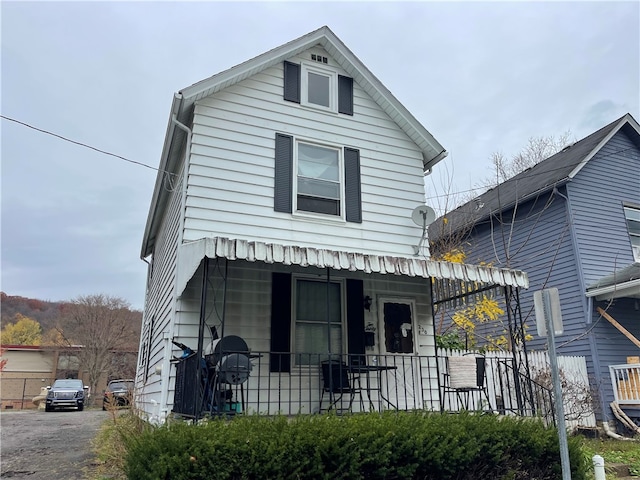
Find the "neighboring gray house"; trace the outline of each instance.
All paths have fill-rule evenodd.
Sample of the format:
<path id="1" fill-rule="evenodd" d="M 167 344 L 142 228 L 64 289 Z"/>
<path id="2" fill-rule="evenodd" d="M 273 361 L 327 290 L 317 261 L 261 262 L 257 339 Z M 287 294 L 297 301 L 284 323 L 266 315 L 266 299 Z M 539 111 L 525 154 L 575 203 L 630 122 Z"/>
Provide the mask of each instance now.
<path id="1" fill-rule="evenodd" d="M 432 252 L 443 247 L 445 240 L 455 238 L 467 252 L 467 260 L 472 263 L 485 262 L 495 267 L 523 269 L 530 278 L 530 289 L 520 295 L 523 316 L 534 337 L 527 345 L 528 349 L 545 349 L 545 340 L 536 335 L 533 294 L 536 290 L 552 287 L 559 288 L 565 332 L 557 338 L 558 354 L 586 356 L 591 385 L 598 387 L 597 416 L 609 419 L 614 396 L 609 365 L 627 364 L 627 357 L 640 355 L 640 348 L 598 312 L 599 307 L 636 337 L 640 339 L 640 285 L 638 263 L 640 259 L 640 129 L 636 120 L 628 114 L 447 214 L 447 224 L 439 218 L 429 229 Z"/>
<path id="2" fill-rule="evenodd" d="M 457 287 L 470 280 L 476 285 L 508 287 L 512 300 L 520 287 L 527 287 L 527 277 L 521 272 L 431 261 L 422 241 L 423 227 L 412 220 L 412 212 L 425 201 L 424 178 L 448 153 L 328 28 L 324 27 L 184 89 L 174 95 L 157 178 L 143 240 L 141 256 L 149 265 L 137 377 L 138 407 L 161 422 L 171 412 L 188 416 L 241 410 L 260 413 L 313 413 L 334 405 L 345 396 L 348 409 L 393 408 L 440 408 L 440 391 L 432 311 L 432 289 L 454 280 Z M 320 368 L 330 355 L 347 364 L 351 390 L 336 392 L 326 382 L 343 374 Z M 446 288 L 435 288 L 436 292 L 453 292 Z"/>

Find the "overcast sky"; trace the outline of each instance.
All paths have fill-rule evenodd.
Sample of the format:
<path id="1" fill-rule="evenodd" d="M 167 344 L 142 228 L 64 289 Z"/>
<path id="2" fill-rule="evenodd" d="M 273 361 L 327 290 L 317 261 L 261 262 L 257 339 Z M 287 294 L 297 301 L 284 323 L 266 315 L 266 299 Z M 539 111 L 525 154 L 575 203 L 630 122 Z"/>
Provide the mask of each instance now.
<path id="1" fill-rule="evenodd" d="M 448 173 L 453 176 L 453 191 L 467 190 L 489 171 L 491 152 L 515 153 L 533 136 L 558 135 L 570 129 L 576 141 L 628 112 L 640 120 L 640 2 L 495 3 L 365 2 L 349 3 L 156 3 L 136 2 L 32 3 L 1 2 L 2 115 L 153 167 L 158 167 L 173 93 L 183 88 L 327 24 L 348 47 L 449 151 L 449 157 L 437 166 L 432 179 L 427 179 L 427 202 L 436 206 Z M 143 309 L 147 265 L 138 257 L 155 179 L 154 170 L 84 148 L 2 119 L 1 290 L 8 294 L 56 301 L 99 292 L 124 298 L 135 308 Z"/>

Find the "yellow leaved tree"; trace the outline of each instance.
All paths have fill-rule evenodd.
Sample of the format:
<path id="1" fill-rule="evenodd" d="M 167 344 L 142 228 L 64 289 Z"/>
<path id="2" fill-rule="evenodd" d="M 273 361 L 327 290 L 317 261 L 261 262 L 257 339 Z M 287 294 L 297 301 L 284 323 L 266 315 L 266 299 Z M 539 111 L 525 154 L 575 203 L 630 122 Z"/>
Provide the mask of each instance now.
<path id="1" fill-rule="evenodd" d="M 14 322 L 6 324 L 0 332 L 0 343 L 4 345 L 40 345 L 42 338 L 42 330 L 40 325 L 37 321 L 18 313 L 14 317 Z"/>
<path id="2" fill-rule="evenodd" d="M 443 348 L 464 349 L 472 349 L 477 347 L 480 339 L 484 350 L 511 350 L 511 342 L 507 326 L 504 322 L 504 316 L 505 311 L 498 300 L 491 294 L 484 294 L 480 299 L 464 305 L 455 310 L 450 316 L 451 322 L 448 327 L 444 327 L 444 317 L 441 321 L 437 337 L 438 345 Z M 433 259 L 464 264 L 466 257 L 464 250 L 460 247 L 456 247 Z M 489 322 L 499 322 L 499 327 L 490 330 L 497 333 L 478 334 L 477 326 Z M 526 333 L 528 327 L 525 323 L 523 327 L 525 331 L 525 341 L 531 340 L 532 336 Z M 491 266 L 490 264 L 480 263 L 485 266 Z"/>

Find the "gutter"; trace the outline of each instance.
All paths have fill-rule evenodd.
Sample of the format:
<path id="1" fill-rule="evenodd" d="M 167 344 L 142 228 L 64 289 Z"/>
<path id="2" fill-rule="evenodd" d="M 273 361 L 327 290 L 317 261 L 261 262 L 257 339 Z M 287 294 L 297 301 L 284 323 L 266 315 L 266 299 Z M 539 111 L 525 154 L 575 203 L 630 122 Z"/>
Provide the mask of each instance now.
<path id="1" fill-rule="evenodd" d="M 433 166 L 434 166 L 448 156 L 449 152 L 444 149 L 442 151 L 429 161 L 425 158 L 425 154 L 423 151 L 423 163 L 424 169 L 423 171 L 425 176 L 431 174 Z"/>
<path id="2" fill-rule="evenodd" d="M 171 114 L 166 133 L 159 167 L 151 203 L 144 232 L 140 258 L 143 259 L 151 253 L 149 250 L 149 240 L 155 229 L 155 224 L 157 211 L 160 198 L 163 194 L 163 186 L 169 162 L 169 156 L 175 133 L 176 125 L 173 121 L 173 117 L 177 115 L 182 109 L 184 99 L 181 93 L 175 93 L 171 109 Z"/>

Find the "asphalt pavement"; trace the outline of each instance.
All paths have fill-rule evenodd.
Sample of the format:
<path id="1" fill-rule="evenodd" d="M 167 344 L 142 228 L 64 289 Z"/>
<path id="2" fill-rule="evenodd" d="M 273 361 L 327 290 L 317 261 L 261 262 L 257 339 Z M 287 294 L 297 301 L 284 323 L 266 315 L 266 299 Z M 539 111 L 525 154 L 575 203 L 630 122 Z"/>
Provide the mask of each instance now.
<path id="1" fill-rule="evenodd" d="M 37 480 L 86 480 L 94 465 L 95 456 L 92 451 L 91 442 L 97 434 L 100 426 L 108 417 L 108 413 L 98 409 L 86 409 L 81 412 L 74 410 L 47 412 L 43 410 L 0 410 L 0 478 L 7 478 Z"/>

